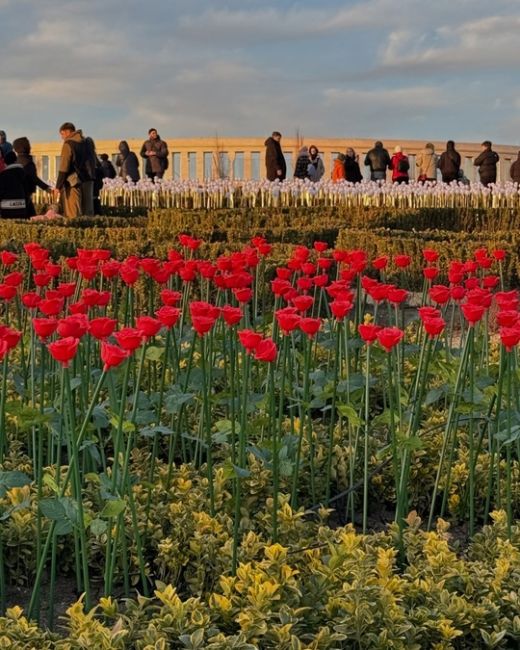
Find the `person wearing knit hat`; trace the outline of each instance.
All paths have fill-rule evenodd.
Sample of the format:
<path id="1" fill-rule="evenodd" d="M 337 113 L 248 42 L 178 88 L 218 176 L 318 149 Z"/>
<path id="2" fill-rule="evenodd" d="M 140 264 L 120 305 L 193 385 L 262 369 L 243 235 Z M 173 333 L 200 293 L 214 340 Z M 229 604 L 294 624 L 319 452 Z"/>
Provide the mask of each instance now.
<path id="1" fill-rule="evenodd" d="M 37 170 L 31 154 L 31 145 L 28 137 L 21 137 L 13 140 L 13 148 L 17 156 L 17 162 L 23 167 L 27 201 L 27 216 L 30 217 L 36 215 L 35 207 L 32 198 L 37 186 L 45 191 L 50 192 L 51 188 L 48 184 L 38 177 Z"/>
<path id="2" fill-rule="evenodd" d="M 392 173 L 392 182 L 396 183 L 405 184 L 409 183 L 409 166 L 410 168 L 408 157 L 402 152 L 402 148 L 399 145 L 394 148 L 394 154 L 391 159 L 390 166 Z"/>

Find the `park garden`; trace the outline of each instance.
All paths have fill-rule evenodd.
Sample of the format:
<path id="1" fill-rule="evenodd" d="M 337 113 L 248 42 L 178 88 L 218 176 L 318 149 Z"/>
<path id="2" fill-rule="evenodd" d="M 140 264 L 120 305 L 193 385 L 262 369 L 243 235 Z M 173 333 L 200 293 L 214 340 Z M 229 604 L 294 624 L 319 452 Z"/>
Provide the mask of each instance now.
<path id="1" fill-rule="evenodd" d="M 254 203 L 243 189 L 211 196 L 194 188 L 169 194 L 170 200 L 115 194 L 104 218 L 1 223 L 0 282 L 0 648 L 275 649 L 408 648 L 515 648 L 520 640 L 520 407 L 518 348 L 520 328 L 518 193 L 461 190 L 446 200 L 418 188 L 364 196 L 302 193 L 266 194 L 256 187 Z"/>

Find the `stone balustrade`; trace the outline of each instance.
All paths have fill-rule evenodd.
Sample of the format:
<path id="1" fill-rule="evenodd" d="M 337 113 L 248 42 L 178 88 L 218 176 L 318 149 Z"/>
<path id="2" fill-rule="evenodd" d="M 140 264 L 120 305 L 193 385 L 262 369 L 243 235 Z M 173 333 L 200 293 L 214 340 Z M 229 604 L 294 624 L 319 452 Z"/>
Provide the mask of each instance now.
<path id="1" fill-rule="evenodd" d="M 265 177 L 265 137 L 223 138 L 217 137 L 195 138 L 176 138 L 164 137 L 170 152 L 169 167 L 165 174 L 166 178 L 209 180 L 213 178 L 258 179 Z M 282 146 L 288 165 L 288 176 L 291 177 L 299 147 L 303 144 L 317 146 L 324 160 L 326 177 L 330 176 L 334 157 L 348 147 L 352 147 L 358 153 L 362 173 L 368 178 L 368 171 L 363 164 L 366 153 L 373 146 L 374 140 L 354 138 L 350 139 L 304 137 L 304 142 L 288 137 L 282 139 Z M 33 143 L 32 150 L 39 173 L 45 179 L 56 179 L 62 142 L 58 139 L 50 143 Z M 466 176 L 471 180 L 478 180 L 478 173 L 472 162 L 482 150 L 479 143 L 456 142 L 456 148 L 462 158 L 462 167 Z M 408 140 L 384 140 L 384 145 L 392 156 L 395 145 L 399 145 L 410 158 L 410 176 L 415 177 L 415 157 L 424 147 L 426 141 Z M 518 146 L 494 144 L 493 148 L 500 156 L 498 180 L 509 180 L 509 168 L 518 155 Z M 115 160 L 118 150 L 119 140 L 97 140 L 96 145 L 98 154 L 106 153 Z M 144 139 L 127 139 L 130 149 L 138 155 Z M 445 149 L 445 141 L 430 141 L 434 144 L 436 153 L 441 154 Z"/>

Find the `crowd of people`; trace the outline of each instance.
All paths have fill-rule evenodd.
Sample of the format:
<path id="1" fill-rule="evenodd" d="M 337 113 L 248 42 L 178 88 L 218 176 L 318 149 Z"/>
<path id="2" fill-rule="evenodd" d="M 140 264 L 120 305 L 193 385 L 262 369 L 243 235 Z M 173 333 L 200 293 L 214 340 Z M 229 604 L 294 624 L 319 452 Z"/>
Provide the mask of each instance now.
<path id="1" fill-rule="evenodd" d="M 101 214 L 100 192 L 105 178 L 114 178 L 118 175 L 136 182 L 140 179 L 139 160 L 126 141 L 120 141 L 115 168 L 108 154 L 104 153 L 98 156 L 93 138 L 87 137 L 71 121 L 60 125 L 59 132 L 63 141 L 56 185 L 52 187 L 39 178 L 31 152 L 31 144 L 27 137 L 16 138 L 12 143 L 8 142 L 5 131 L 0 131 L 0 218 L 28 218 L 37 214 L 32 198 L 37 187 L 49 193 L 51 200 L 57 204 L 59 214 L 69 218 Z M 145 173 L 151 179 L 162 178 L 168 166 L 168 148 L 154 127 L 148 130 L 148 139 L 144 141 L 140 153 L 145 160 Z"/>
<path id="2" fill-rule="evenodd" d="M 463 173 L 461 155 L 457 152 L 453 139 L 446 142 L 446 150 L 438 156 L 432 143 L 427 143 L 422 151 L 415 157 L 416 177 L 418 182 L 436 182 L 438 169 L 444 183 L 455 181 L 468 182 Z M 408 183 L 410 179 L 410 161 L 400 146 L 395 146 L 392 157 L 381 141 L 376 141 L 373 148 L 368 151 L 363 162 L 370 171 L 371 181 L 385 181 L 389 169 L 393 183 Z M 325 168 L 317 146 L 308 147 L 304 146 L 299 151 L 294 170 L 294 177 L 314 181 L 320 180 L 324 174 Z M 287 168 L 281 145 L 281 133 L 276 131 L 265 141 L 266 153 L 266 176 L 269 181 L 286 179 Z M 336 182 L 345 180 L 354 184 L 363 180 L 358 156 L 350 146 L 344 154 L 340 153 L 334 161 L 331 177 Z M 492 143 L 488 139 L 481 144 L 482 151 L 473 164 L 478 167 L 480 182 L 486 186 L 496 182 L 499 156 L 492 148 Z M 520 185 L 520 151 L 517 160 L 511 165 L 510 174 L 512 180 Z"/>
<path id="3" fill-rule="evenodd" d="M 118 175 L 136 182 L 140 179 L 139 157 L 131 151 L 126 141 L 120 141 L 115 167 L 106 152 L 98 156 L 93 139 L 85 136 L 72 122 L 60 125 L 59 132 L 63 141 L 56 185 L 52 187 L 39 178 L 31 152 L 31 144 L 26 136 L 8 143 L 5 131 L 0 131 L 0 217 L 5 218 L 27 218 L 36 214 L 32 198 L 37 187 L 48 192 L 58 207 L 59 214 L 69 218 L 101 214 L 100 192 L 105 178 L 114 178 Z M 415 159 L 417 182 L 436 182 L 438 169 L 444 182 L 460 181 L 466 182 L 461 165 L 461 156 L 456 150 L 454 141 L 448 140 L 445 151 L 438 155 L 432 143 L 427 143 Z M 371 181 L 384 182 L 390 169 L 393 183 L 408 183 L 410 179 L 410 160 L 400 146 L 396 146 L 391 157 L 381 141 L 377 141 L 365 156 L 364 164 L 370 171 Z M 150 128 L 139 153 L 145 162 L 145 175 L 151 179 L 161 179 L 168 168 L 169 154 L 167 143 L 161 139 L 156 128 Z M 325 166 L 317 146 L 301 146 L 295 164 L 293 177 L 318 182 L 325 175 Z M 283 181 L 287 175 L 287 166 L 281 144 L 282 133 L 275 131 L 265 142 L 266 178 L 271 181 Z M 331 176 L 333 181 L 361 182 L 363 178 L 358 155 L 350 146 L 335 159 Z M 496 182 L 499 157 L 492 149 L 492 143 L 487 140 L 482 143 L 482 152 L 473 162 L 479 169 L 480 182 L 486 186 Z M 520 185 L 520 151 L 516 160 L 510 170 L 511 179 Z"/>

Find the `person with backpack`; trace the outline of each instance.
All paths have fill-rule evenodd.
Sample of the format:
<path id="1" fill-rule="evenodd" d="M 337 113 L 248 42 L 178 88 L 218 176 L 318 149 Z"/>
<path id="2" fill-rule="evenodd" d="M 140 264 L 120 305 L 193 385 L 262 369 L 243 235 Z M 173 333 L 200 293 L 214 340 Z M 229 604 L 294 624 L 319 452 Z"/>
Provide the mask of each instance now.
<path id="1" fill-rule="evenodd" d="M 373 148 L 368 151 L 364 162 L 365 166 L 370 168 L 371 180 L 377 182 L 386 180 L 386 171 L 390 166 L 390 157 L 387 149 L 383 147 L 383 143 L 380 141 L 376 141 Z"/>
<path id="2" fill-rule="evenodd" d="M 390 162 L 390 167 L 392 171 L 392 183 L 408 184 L 409 180 L 409 169 L 410 167 L 408 157 L 402 152 L 402 148 L 400 146 L 396 146 Z"/>
<path id="3" fill-rule="evenodd" d="M 453 140 L 448 140 L 446 144 L 446 151 L 441 154 L 438 163 L 438 167 L 441 172 L 443 183 L 449 183 L 460 178 L 461 158 L 460 154 L 455 149 L 455 144 Z"/>
<path id="4" fill-rule="evenodd" d="M 63 142 L 55 191 L 59 198 L 60 208 L 60 213 L 69 218 L 75 218 L 82 215 L 82 183 L 87 183 L 87 188 L 92 186 L 93 180 L 89 168 L 90 150 L 81 131 L 76 129 L 73 123 L 67 122 L 61 125 L 59 132 Z"/>

